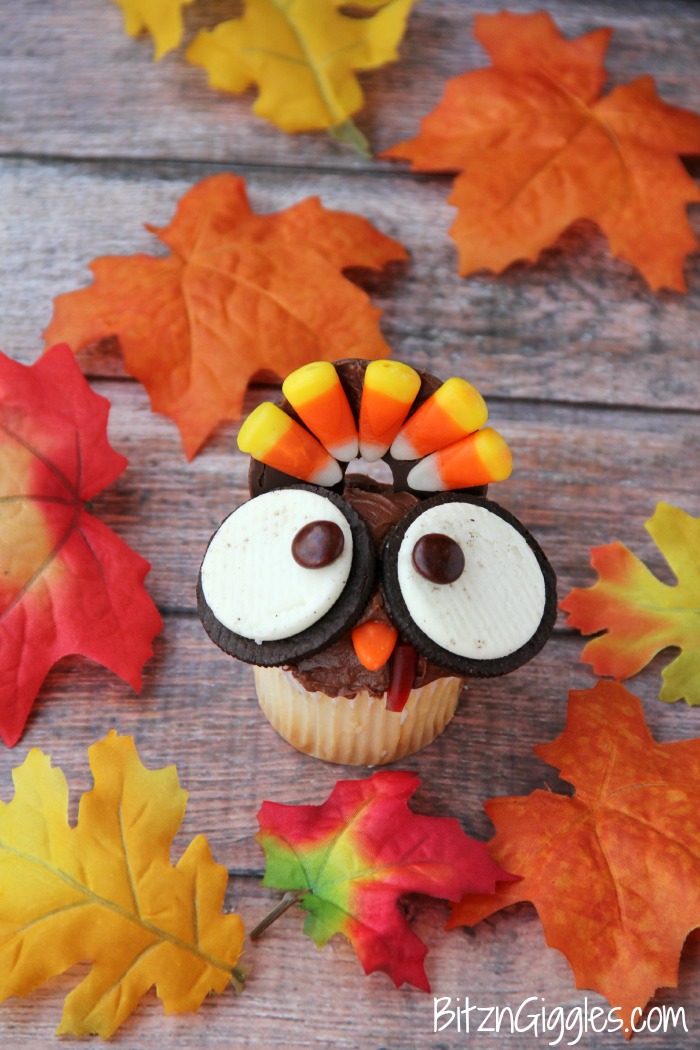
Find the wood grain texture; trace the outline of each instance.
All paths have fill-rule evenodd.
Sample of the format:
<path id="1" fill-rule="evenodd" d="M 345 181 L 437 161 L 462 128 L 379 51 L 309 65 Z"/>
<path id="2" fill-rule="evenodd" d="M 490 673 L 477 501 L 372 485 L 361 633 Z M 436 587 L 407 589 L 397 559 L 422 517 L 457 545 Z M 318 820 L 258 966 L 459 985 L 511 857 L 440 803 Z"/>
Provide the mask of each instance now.
<path id="1" fill-rule="evenodd" d="M 658 569 L 664 564 L 642 526 L 660 498 L 700 515 L 700 496 L 694 464 L 700 459 L 700 429 L 696 413 L 629 410 L 559 404 L 543 407 L 540 403 L 487 397 L 491 421 L 506 437 L 515 451 L 515 470 L 509 481 L 490 486 L 489 495 L 517 515 L 538 536 L 557 572 L 561 596 L 592 578 L 587 566 L 588 548 L 620 538 Z M 223 425 L 201 454 L 186 464 L 174 423 L 149 413 L 146 395 L 132 384 L 106 380 L 94 385 L 112 401 L 109 433 L 114 446 L 130 460 L 130 467 L 119 480 L 92 502 L 96 513 L 108 521 L 123 538 L 152 562 L 151 588 L 158 604 L 173 610 L 193 612 L 193 583 L 208 539 L 227 515 L 247 497 L 247 459 L 238 453 L 235 442 L 237 425 Z M 246 398 L 245 413 L 264 400 L 273 399 L 280 393 L 272 387 L 255 387 Z M 615 516 L 611 521 L 610 492 L 615 492 Z"/>
<path id="2" fill-rule="evenodd" d="M 20 14 L 4 4 L 0 45 L 6 84 L 0 129 L 0 143 L 6 152 L 44 156 L 172 159 L 222 163 L 270 164 L 301 169 L 312 167 L 360 171 L 376 165 L 313 133 L 283 137 L 274 126 L 252 115 L 253 91 L 239 97 L 209 90 L 204 71 L 185 63 L 182 49 L 153 64 L 151 39 L 130 40 L 121 31 L 121 12 L 115 4 L 77 0 L 66 6 L 58 0 L 26 1 Z M 495 13 L 503 8 L 497 0 L 485 0 L 477 5 L 449 0 L 423 0 L 414 10 L 401 51 L 401 61 L 361 76 L 367 104 L 356 120 L 377 152 L 416 133 L 418 121 L 440 98 L 446 78 L 487 63 L 486 55 L 471 33 L 475 12 Z M 657 78 L 664 98 L 700 110 L 700 90 L 695 65 L 700 43 L 700 32 L 694 0 L 664 0 L 662 14 L 653 0 L 597 0 L 593 4 L 563 0 L 545 0 L 536 7 L 549 11 L 567 37 L 578 35 L 601 25 L 610 25 L 615 33 L 606 64 L 612 82 L 622 83 L 649 72 Z M 187 43 L 200 27 L 210 27 L 231 16 L 240 5 L 230 0 L 204 0 L 184 11 Z M 527 13 L 533 5 L 514 1 L 508 9 Z"/>
<path id="3" fill-rule="evenodd" d="M 455 249 L 446 234 L 453 212 L 446 204 L 447 187 L 438 179 L 392 174 L 343 178 L 334 173 L 258 169 L 246 171 L 252 207 L 262 213 L 274 212 L 316 194 L 327 208 L 361 212 L 383 232 L 405 243 L 411 254 L 409 263 L 391 265 L 383 274 L 353 273 L 383 313 L 380 324 L 386 339 L 400 358 L 443 375 L 464 374 L 491 396 L 693 409 L 700 405 L 700 375 L 697 366 L 700 337 L 700 254 L 693 255 L 686 265 L 690 294 L 651 293 L 629 266 L 610 257 L 603 239 L 590 224 L 579 224 L 534 267 L 515 266 L 504 275 L 462 279 L 457 274 Z M 91 283 L 88 262 L 100 255 L 162 254 L 162 245 L 142 227 L 145 222 L 160 226 L 169 221 L 179 197 L 199 178 L 214 172 L 211 166 L 159 164 L 145 168 L 121 162 L 47 163 L 8 160 L 0 173 L 0 197 L 8 202 L 0 251 L 0 278 L 7 291 L 0 341 L 7 352 L 22 360 L 34 360 L 43 344 L 39 337 L 51 318 L 53 296 Z M 96 352 L 83 365 L 91 376 L 122 370 L 117 356 Z M 700 211 L 697 207 L 692 219 L 700 235 Z"/>
<path id="4" fill-rule="evenodd" d="M 670 583 L 669 571 L 642 526 L 660 499 L 700 516 L 700 253 L 687 262 L 688 295 L 652 294 L 631 267 L 610 258 L 604 238 L 589 224 L 578 224 L 534 266 L 516 266 L 500 277 L 458 278 L 447 177 L 411 175 L 404 166 L 357 156 L 322 135 L 286 136 L 251 113 L 252 94 L 228 98 L 207 89 L 203 75 L 175 53 L 154 66 L 150 41 L 123 35 L 119 8 L 108 0 L 28 0 L 0 9 L 0 346 L 24 363 L 37 358 L 54 296 L 89 282 L 88 262 L 98 255 L 160 251 L 142 223 L 165 224 L 185 189 L 204 176 L 227 169 L 246 176 L 253 208 L 270 213 L 316 193 L 326 206 L 360 213 L 410 248 L 411 260 L 379 274 L 352 273 L 382 311 L 381 328 L 398 357 L 441 376 L 464 375 L 487 396 L 492 420 L 514 446 L 514 478 L 489 492 L 533 530 L 558 570 L 560 594 L 594 581 L 587 549 L 620 538 Z M 78 357 L 94 388 L 111 400 L 110 438 L 131 466 L 92 506 L 93 511 L 153 564 L 147 583 L 165 619 L 139 695 L 103 668 L 79 658 L 65 658 L 48 675 L 19 746 L 0 752 L 0 799 L 11 797 L 11 772 L 34 746 L 48 752 L 68 776 L 74 818 L 79 795 L 90 786 L 86 748 L 113 728 L 134 736 L 144 762 L 153 769 L 174 762 L 191 799 L 175 855 L 200 831 L 233 875 L 226 903 L 252 927 L 280 896 L 260 886 L 264 858 L 253 839 L 261 800 L 321 803 L 339 777 L 364 773 L 307 759 L 279 739 L 258 710 L 250 668 L 224 656 L 206 639 L 195 613 L 194 582 L 207 539 L 220 520 L 246 496 L 246 462 L 235 449 L 236 423 L 223 423 L 194 462 L 186 464 L 174 423 L 151 413 L 144 390 L 124 375 L 117 347 L 108 341 Z M 433 998 L 408 988 L 397 992 L 382 974 L 365 979 L 348 943 L 337 937 L 320 952 L 301 934 L 302 916 L 292 910 L 247 952 L 251 973 L 245 993 L 212 999 L 192 1018 L 166 1017 L 152 992 L 112 1042 L 129 1050 L 213 1048 L 383 1050 L 542 1047 L 552 1035 L 433 1031 Z M 579 636 L 561 622 L 553 639 L 533 662 L 505 679 L 468 684 L 453 723 L 429 749 L 400 763 L 422 777 L 415 810 L 457 816 L 469 833 L 486 840 L 491 832 L 482 804 L 491 796 L 525 794 L 538 787 L 569 790 L 531 750 L 563 730 L 568 690 L 592 685 Z M 427 969 L 435 994 L 503 1008 L 536 996 L 532 1009 L 605 1004 L 599 996 L 576 988 L 566 960 L 547 946 L 533 909 L 520 905 L 469 931 L 444 932 L 448 906 L 416 896 L 406 903 L 415 929 L 430 947 Z M 412 17 L 399 62 L 362 77 L 368 103 L 357 120 L 377 151 L 414 134 L 449 77 L 486 61 L 470 30 L 475 11 L 499 11 L 497 1 L 421 0 Z M 570 37 L 607 23 L 616 30 L 606 64 L 614 84 L 651 72 L 666 100 L 700 111 L 700 10 L 695 0 L 542 1 Z M 63 999 L 86 968 L 79 968 L 25 999 L 0 1005 L 0 1042 L 12 1050 L 53 1044 Z M 642 1037 L 648 1050 L 691 1046 L 700 1004 L 700 936 L 683 950 L 678 989 L 661 991 L 653 1003 L 684 1007 L 691 1032 L 648 1033 Z M 699 712 L 656 700 L 666 652 L 632 683 L 657 740 L 697 737 Z M 187 36 L 232 14 L 236 2 L 204 0 L 186 9 Z M 588 1034 L 579 1045 L 608 1050 L 623 1045 L 619 1034 Z M 260 382 L 249 390 L 245 411 L 277 392 Z M 690 222 L 700 235 L 700 208 L 694 207 Z"/>

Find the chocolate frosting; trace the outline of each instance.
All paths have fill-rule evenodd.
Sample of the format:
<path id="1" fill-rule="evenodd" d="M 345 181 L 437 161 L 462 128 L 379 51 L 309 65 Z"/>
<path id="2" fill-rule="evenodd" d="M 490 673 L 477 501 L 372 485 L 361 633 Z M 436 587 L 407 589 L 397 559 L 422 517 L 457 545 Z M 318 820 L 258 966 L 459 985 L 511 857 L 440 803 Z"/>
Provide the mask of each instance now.
<path id="1" fill-rule="evenodd" d="M 334 696 L 354 697 L 358 691 L 365 690 L 378 697 L 385 693 L 389 685 L 391 666 L 390 660 L 377 671 L 370 671 L 361 664 L 354 651 L 350 631 L 337 641 L 315 654 L 286 667 L 307 691 L 318 691 Z M 395 492 L 388 486 L 361 475 L 347 475 L 342 496 L 368 524 L 379 556 L 386 534 L 395 522 L 420 501 L 409 492 Z M 392 623 L 385 607 L 383 592 L 377 584 L 364 611 L 353 627 L 369 621 Z M 433 663 L 419 653 L 414 689 L 454 673 Z"/>
<path id="2" fill-rule="evenodd" d="M 349 632 L 337 641 L 312 656 L 301 658 L 296 665 L 285 665 L 308 691 L 319 690 L 333 696 L 353 697 L 364 688 L 377 697 L 385 693 L 390 680 L 391 661 L 377 671 L 369 671 L 357 660 Z M 414 463 L 396 460 L 387 452 L 383 458 L 392 472 L 393 482 L 391 486 L 378 483 L 362 475 L 348 474 L 334 489 L 363 517 L 370 527 L 379 557 L 384 539 L 391 526 L 427 494 L 411 492 L 406 477 Z M 354 416 L 358 419 L 365 372 L 369 362 L 362 359 L 343 359 L 334 363 Z M 272 488 L 299 483 L 295 479 L 251 458 L 249 473 L 249 490 L 252 497 Z M 366 609 L 353 626 L 357 626 L 369 620 L 392 623 L 386 610 L 381 586 L 377 584 Z M 453 676 L 453 672 L 433 663 L 419 653 L 415 687 L 419 687 L 442 677 Z M 441 386 L 441 381 L 427 372 L 419 371 L 421 385 L 412 407 L 412 413 Z M 277 404 L 298 423 L 304 425 L 289 402 L 283 397 Z M 480 495 L 485 494 L 487 486 L 466 490 Z"/>
<path id="3" fill-rule="evenodd" d="M 346 482 L 342 494 L 343 499 L 352 506 L 367 524 L 373 537 L 378 556 L 387 533 L 393 524 L 407 511 L 420 502 L 415 496 L 407 492 L 395 492 L 391 486 L 380 483 L 369 477 L 358 474 L 346 475 Z"/>

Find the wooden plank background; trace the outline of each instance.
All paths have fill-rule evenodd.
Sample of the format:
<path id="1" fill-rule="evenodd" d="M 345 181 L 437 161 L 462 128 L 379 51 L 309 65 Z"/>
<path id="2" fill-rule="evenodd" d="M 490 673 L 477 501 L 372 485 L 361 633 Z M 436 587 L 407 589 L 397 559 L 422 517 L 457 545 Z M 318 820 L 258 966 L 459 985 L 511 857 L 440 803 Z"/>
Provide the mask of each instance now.
<path id="1" fill-rule="evenodd" d="M 38 357 L 53 295 L 87 284 L 89 260 L 99 255 L 159 250 L 142 223 L 165 224 L 184 190 L 208 174 L 228 169 L 246 177 L 253 208 L 270 213 L 316 193 L 327 207 L 359 212 L 410 248 L 410 262 L 357 278 L 383 312 L 381 328 L 399 358 L 442 376 L 465 375 L 487 395 L 493 420 L 515 447 L 514 478 L 491 493 L 524 521 L 541 541 L 557 570 L 561 595 L 594 579 L 587 565 L 589 546 L 621 538 L 668 580 L 668 571 L 642 526 L 660 499 L 700 515 L 698 478 L 700 375 L 700 253 L 687 263 L 688 294 L 651 293 L 630 266 L 610 258 L 603 237 L 588 223 L 579 223 L 535 265 L 464 280 L 457 275 L 446 177 L 412 175 L 405 166 L 364 159 L 321 135 L 287 136 L 251 114 L 251 99 L 217 95 L 178 52 L 153 65 L 150 42 L 123 35 L 120 10 L 106 0 L 26 0 L 0 9 L 0 346 L 25 363 Z M 66 658 L 48 675 L 21 743 L 0 753 L 0 798 L 11 797 L 11 771 L 34 745 L 48 751 L 67 774 L 74 804 L 90 783 L 85 750 L 111 728 L 133 735 L 147 766 L 175 764 L 191 799 L 176 853 L 199 831 L 232 874 L 227 903 L 252 927 L 279 896 L 260 887 L 264 861 L 253 837 L 260 801 L 322 802 L 338 777 L 361 773 L 301 757 L 277 737 L 257 710 L 249 668 L 223 656 L 206 639 L 196 618 L 193 583 L 210 531 L 245 495 L 246 461 L 235 451 L 235 425 L 222 426 L 193 463 L 186 464 L 174 424 L 150 413 L 144 390 L 124 375 L 117 347 L 107 342 L 78 358 L 92 385 L 111 400 L 110 439 L 131 466 L 94 504 L 94 512 L 153 564 L 147 584 L 166 621 L 139 697 L 101 666 Z M 290 912 L 245 954 L 253 969 L 243 996 L 227 992 L 190 1018 L 166 1017 L 152 992 L 112 1041 L 122 1047 L 370 1048 L 540 1046 L 544 1035 L 433 1034 L 432 998 L 409 988 L 397 992 L 382 974 L 365 979 L 350 946 L 340 937 L 320 952 L 301 934 L 302 916 Z M 481 805 L 493 795 L 524 794 L 545 783 L 561 788 L 555 773 L 532 755 L 532 747 L 563 730 L 568 689 L 592 685 L 578 635 L 560 625 L 553 640 L 533 663 L 505 679 L 469 685 L 453 724 L 430 749 L 401 763 L 423 778 L 415 809 L 458 817 L 469 834 L 486 839 L 491 831 Z M 472 1003 L 515 1007 L 530 995 L 549 1009 L 604 1001 L 576 988 L 566 960 L 546 946 L 537 914 L 524 904 L 470 931 L 444 932 L 447 905 L 417 897 L 407 904 L 417 932 L 431 948 L 426 964 L 435 996 L 470 997 Z M 499 10 L 492 1 L 423 0 L 412 15 L 399 62 L 362 77 L 368 103 L 357 121 L 377 151 L 416 133 L 420 118 L 438 101 L 446 78 L 486 62 L 470 31 L 474 12 Z M 605 24 L 615 29 L 607 66 L 613 83 L 652 73 L 665 100 L 700 112 L 700 6 L 692 0 L 542 0 L 569 37 Z M 0 1006 L 2 1047 L 51 1046 L 63 998 L 85 970 L 79 968 L 28 998 Z M 682 954 L 678 990 L 661 990 L 654 1003 L 684 1006 L 690 1033 L 646 1034 L 644 1047 L 686 1047 L 700 1027 L 700 938 L 691 938 Z M 656 700 L 666 653 L 632 683 L 658 740 L 698 736 L 698 711 Z M 230 16 L 237 4 L 204 0 L 185 10 L 187 34 Z M 587 1035 L 580 1045 L 622 1046 L 619 1034 Z M 246 410 L 275 392 L 260 384 L 249 391 Z M 694 231 L 700 234 L 700 208 L 689 209 Z M 700 177 L 698 159 L 687 164 Z"/>

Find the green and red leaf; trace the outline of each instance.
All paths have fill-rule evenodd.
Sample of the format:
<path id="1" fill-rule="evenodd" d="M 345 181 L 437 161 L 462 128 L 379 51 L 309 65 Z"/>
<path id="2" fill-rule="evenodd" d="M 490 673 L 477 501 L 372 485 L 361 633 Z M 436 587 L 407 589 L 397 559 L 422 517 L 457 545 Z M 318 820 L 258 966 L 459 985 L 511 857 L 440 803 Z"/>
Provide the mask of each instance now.
<path id="1" fill-rule="evenodd" d="M 258 815 L 261 830 L 256 837 L 266 853 L 267 863 L 264 885 L 279 889 L 299 891 L 301 906 L 309 913 L 303 930 L 320 948 L 336 933 L 343 933 L 352 943 L 366 973 L 385 971 L 398 987 L 405 983 L 430 991 L 423 963 L 427 948 L 409 926 L 398 900 L 405 894 L 415 892 L 454 901 L 467 893 L 491 893 L 497 881 L 512 878 L 491 860 L 484 844 L 471 840 L 462 830 L 457 819 L 419 815 L 409 810 L 407 802 L 421 782 L 409 772 L 383 771 L 365 780 L 339 781 L 323 805 L 287 805 L 264 801 Z"/>
<path id="2" fill-rule="evenodd" d="M 668 647 L 678 647 L 681 651 L 662 672 L 664 683 L 660 693 L 662 701 L 671 702 L 684 698 L 689 705 L 700 705 L 700 520 L 671 505 L 661 502 L 645 526 L 677 578 L 677 583 L 669 585 L 661 581 L 623 544 L 618 542 L 592 549 L 591 561 L 600 578 L 591 588 L 574 588 L 560 605 L 569 615 L 569 623 L 586 635 L 604 631 L 585 646 L 582 659 L 591 663 L 597 674 L 623 680 L 637 673 L 658 653 Z"/>

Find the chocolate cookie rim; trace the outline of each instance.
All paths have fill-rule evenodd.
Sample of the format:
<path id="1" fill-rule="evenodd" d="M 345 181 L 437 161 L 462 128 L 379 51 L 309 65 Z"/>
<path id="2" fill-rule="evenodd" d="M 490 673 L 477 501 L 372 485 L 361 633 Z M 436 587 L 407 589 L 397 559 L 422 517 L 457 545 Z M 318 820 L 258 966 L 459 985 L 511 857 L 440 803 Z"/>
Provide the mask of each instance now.
<path id="1" fill-rule="evenodd" d="M 353 551 L 348 581 L 340 596 L 326 613 L 312 625 L 286 639 L 277 639 L 258 643 L 229 629 L 218 620 L 207 602 L 203 592 L 201 565 L 198 575 L 196 590 L 198 614 L 208 636 L 222 651 L 247 663 L 267 667 L 291 664 L 304 657 L 313 655 L 345 634 L 362 613 L 368 601 L 376 581 L 376 553 L 370 530 L 358 513 L 336 493 L 326 488 L 298 482 L 288 488 L 311 492 L 329 499 L 348 521 L 353 541 Z M 226 516 L 210 538 L 202 563 L 215 536 L 231 515 Z"/>
<path id="2" fill-rule="evenodd" d="M 393 621 L 401 633 L 419 652 L 433 663 L 463 677 L 476 678 L 495 677 L 509 673 L 524 665 L 542 650 L 552 632 L 557 613 L 556 578 L 554 571 L 541 547 L 519 520 L 494 501 L 470 494 L 450 492 L 438 494 L 423 500 L 404 515 L 388 533 L 382 551 L 382 585 L 386 606 Z M 415 623 L 409 611 L 398 581 L 398 553 L 406 531 L 414 521 L 433 506 L 457 502 L 465 503 L 481 507 L 497 515 L 516 530 L 525 540 L 536 559 L 544 580 L 545 602 L 539 625 L 528 641 L 512 652 L 503 656 L 481 660 L 456 654 L 435 642 Z"/>

